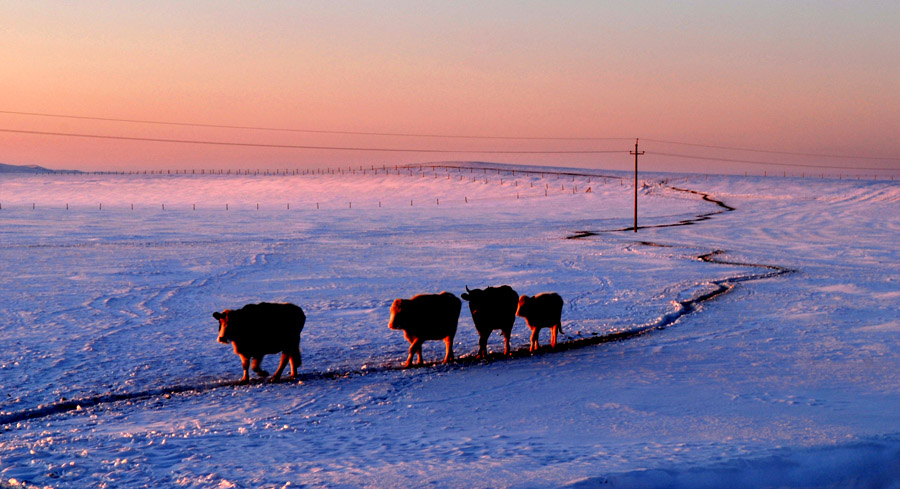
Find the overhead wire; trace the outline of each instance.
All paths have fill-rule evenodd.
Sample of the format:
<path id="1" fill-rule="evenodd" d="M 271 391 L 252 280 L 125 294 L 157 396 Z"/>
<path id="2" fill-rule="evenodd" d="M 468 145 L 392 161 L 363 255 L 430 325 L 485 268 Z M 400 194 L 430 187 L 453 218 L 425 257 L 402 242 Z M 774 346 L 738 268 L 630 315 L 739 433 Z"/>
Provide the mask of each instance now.
<path id="1" fill-rule="evenodd" d="M 628 150 L 471 150 L 420 148 L 304 145 L 165 138 L 159 138 L 45 131 L 36 131 L 0 128 L 0 132 L 65 137 L 185 144 L 293 149 L 421 153 L 462 154 L 585 154 L 624 153 Z M 0 114 L 7 114 L 55 118 L 192 127 L 303 133 L 422 138 L 431 138 L 497 140 L 591 141 L 629 141 L 635 138 L 611 137 L 564 137 L 473 135 L 425 133 L 350 131 L 212 124 L 87 116 L 32 112 L 0 110 Z M 641 137 L 642 141 L 702 148 L 809 157 L 855 159 L 878 161 L 900 161 L 899 157 L 889 157 L 796 152 L 704 144 Z M 814 165 L 704 156 L 665 152 L 651 151 L 647 154 L 680 158 L 759 165 L 857 170 L 896 171 L 898 168 L 870 167 L 854 167 L 834 165 Z"/>
<path id="2" fill-rule="evenodd" d="M 896 168 L 874 167 L 853 167 L 833 165 L 817 165 L 773 162 L 752 160 L 716 157 L 707 157 L 695 155 L 689 155 L 673 153 L 652 151 L 647 151 L 646 154 L 688 159 L 725 162 L 742 163 L 747 164 L 773 166 L 788 167 L 822 168 L 831 169 L 860 170 L 891 171 L 896 171 L 900 169 Z"/>
<path id="3" fill-rule="evenodd" d="M 774 150 L 769 150 L 737 147 L 703 144 L 654 139 L 648 138 L 641 138 L 641 140 L 659 143 L 688 146 L 715 149 L 731 150 L 773 154 L 777 154 L 798 156 L 819 157 L 853 159 L 882 160 L 900 161 L 900 157 L 885 157 L 873 156 L 851 155 L 843 155 L 814 153 L 794 152 Z"/>
<path id="4" fill-rule="evenodd" d="M 296 128 L 287 128 L 260 126 L 230 125 L 149 120 L 84 116 L 14 111 L 0 110 L 0 114 L 5 114 L 98 121 L 119 122 L 173 126 L 266 131 L 324 134 L 401 137 L 426 138 L 473 139 L 500 140 L 560 140 L 573 141 L 632 140 L 635 138 L 617 137 L 560 137 L 536 136 L 469 135 L 428 133 L 380 132 L 329 130 Z"/>
<path id="5" fill-rule="evenodd" d="M 194 140 L 184 139 L 117 136 L 97 134 L 23 130 L 0 128 L 0 132 L 37 135 L 112 140 L 151 142 L 241 147 L 323 150 L 352 151 L 382 152 L 429 153 L 456 154 L 592 154 L 615 153 L 627 153 L 627 150 L 470 150 L 421 148 L 364 147 L 360 146 L 329 146 L 239 142 L 229 141 Z"/>

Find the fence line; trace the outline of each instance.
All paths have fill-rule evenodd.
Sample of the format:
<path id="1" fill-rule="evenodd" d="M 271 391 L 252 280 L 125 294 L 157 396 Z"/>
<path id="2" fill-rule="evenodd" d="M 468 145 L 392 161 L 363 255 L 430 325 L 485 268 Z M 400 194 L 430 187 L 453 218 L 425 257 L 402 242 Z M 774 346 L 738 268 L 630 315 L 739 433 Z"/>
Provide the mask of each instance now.
<path id="1" fill-rule="evenodd" d="M 143 211 L 156 209 L 165 212 L 186 212 L 233 211 L 240 212 L 250 210 L 262 211 L 281 210 L 298 212 L 318 210 L 362 209 L 382 208 L 387 210 L 408 207 L 424 207 L 429 206 L 456 207 L 485 202 L 492 202 L 516 200 L 527 200 L 543 198 L 552 198 L 593 192 L 592 187 L 576 187 L 550 192 L 546 190 L 540 194 L 524 195 L 520 192 L 501 197 L 470 197 L 464 194 L 461 198 L 435 197 L 423 205 L 420 200 L 410 199 L 410 206 L 387 206 L 384 200 L 348 201 L 345 206 L 332 202 L 286 202 L 283 207 L 265 206 L 258 203 L 248 203 L 237 206 L 229 203 L 217 206 L 192 203 L 170 204 L 137 204 L 131 203 L 112 206 L 99 203 L 95 206 L 87 204 L 73 204 L 69 203 L 37 206 L 36 202 L 30 203 L 0 203 L 0 211 L 29 210 L 36 211 L 51 209 L 79 212 L 90 209 L 101 211 Z"/>
<path id="2" fill-rule="evenodd" d="M 566 171 L 511 169 L 493 167 L 443 164 L 375 165 L 370 164 L 344 167 L 308 168 L 244 169 L 198 169 L 103 171 L 93 171 L 51 170 L 44 172 L 27 172 L 36 175 L 105 176 L 174 176 L 195 175 L 224 176 L 306 176 L 329 175 L 409 175 L 429 169 L 433 171 L 437 169 L 455 170 L 459 173 L 480 171 L 484 174 L 490 173 L 518 175 L 549 175 L 594 178 L 621 179 L 631 177 L 609 174 Z M 792 178 L 821 178 L 893 181 L 900 179 L 900 175 L 858 172 L 825 172 L 803 171 L 799 172 L 757 170 L 744 172 L 745 177 L 754 176 Z M 900 169 L 883 169 L 883 172 L 900 172 Z M 737 176 L 733 174 L 715 174 L 722 177 Z M 691 175 L 703 175 L 706 179 L 711 174 L 705 173 Z"/>
<path id="3" fill-rule="evenodd" d="M 445 206 L 464 205 L 481 202 L 535 199 L 545 197 L 556 197 L 564 195 L 576 195 L 580 193 L 592 193 L 592 185 L 606 184 L 610 178 L 619 180 L 622 185 L 621 179 L 615 177 L 565 172 L 510 171 L 491 168 L 491 172 L 495 171 L 502 176 L 498 179 L 475 177 L 474 181 L 511 187 L 516 192 L 500 197 L 471 197 L 464 194 L 462 199 L 455 197 L 433 197 L 433 204 L 417 204 L 414 199 L 410 201 L 410 207 L 421 207 L 426 205 Z M 574 184 L 568 185 L 563 181 L 560 185 L 547 183 L 536 186 L 534 180 L 529 180 L 527 188 L 524 181 L 520 187 L 518 179 L 507 180 L 502 177 L 504 172 L 512 174 L 541 174 L 543 179 L 548 175 L 557 175 L 557 181 L 562 176 L 571 176 Z M 283 210 L 311 210 L 314 204 L 316 209 L 338 210 L 335 203 L 330 203 L 328 207 L 323 206 L 323 202 L 312 202 L 298 203 L 285 202 Z M 170 204 L 161 203 L 156 208 L 165 211 L 197 211 L 197 203 L 189 203 L 176 204 L 175 208 Z M 398 167 L 399 171 L 398 175 L 420 178 L 425 178 L 430 175 L 416 167 Z M 369 199 L 361 206 L 358 200 L 355 208 L 376 208 L 375 199 Z M 577 176 L 589 178 L 587 184 L 581 186 L 576 179 Z M 377 200 L 377 208 L 391 208 L 384 205 L 384 200 Z M 201 207 L 200 211 L 223 209 L 211 206 Z M 341 175 L 341 170 L 333 170 L 333 174 L 322 170 L 322 174 Z M 224 211 L 232 210 L 233 206 L 229 203 L 224 203 Z M 354 209 L 353 202 L 348 200 L 345 209 Z M 11 208 L 26 208 L 27 204 L 18 203 Z M 65 210 L 75 209 L 69 203 L 65 203 Z M 103 211 L 103 203 L 97 203 L 97 210 Z M 481 171 L 486 174 L 488 169 L 482 168 L 472 168 Z M 445 174 L 449 180 L 454 180 L 449 172 Z M 433 178 L 444 177 L 436 173 L 432 173 Z M 32 211 L 37 209 L 36 203 L 31 203 Z M 255 203 L 256 210 L 261 210 L 260 203 Z M 155 204 L 144 204 L 145 209 L 150 208 Z M 135 211 L 135 205 L 131 203 L 130 210 Z M 255 204 L 243 204 L 243 209 Z M 88 205 L 84 204 L 78 207 L 88 209 Z M 434 166 L 435 170 L 440 168 L 439 164 Z M 0 211 L 4 206 L 0 201 Z M 5 208 L 10 209 L 8 202 Z M 365 168 L 361 171 L 366 172 Z"/>
<path id="4" fill-rule="evenodd" d="M 446 176 L 448 180 L 455 180 L 452 174 L 457 173 L 459 181 L 468 181 L 467 172 L 471 177 L 473 182 L 494 183 L 516 189 L 516 193 L 501 197 L 469 197 L 464 194 L 461 202 L 445 197 L 433 197 L 433 206 L 462 205 L 479 202 L 513 200 L 523 200 L 569 194 L 592 193 L 592 185 L 608 184 L 610 180 L 618 181 L 620 185 L 631 187 L 630 177 L 597 173 L 566 171 L 515 169 L 486 166 L 442 164 L 416 164 L 412 165 L 362 165 L 333 168 L 299 169 L 213 170 L 153 170 L 118 172 L 74 172 L 56 171 L 29 173 L 40 175 L 62 175 L 83 176 L 106 175 L 133 176 L 153 175 L 158 176 L 184 175 L 283 176 L 309 176 L 390 175 L 426 178 L 430 175 L 435 179 Z M 799 173 L 799 178 L 836 179 L 842 180 L 847 179 L 859 180 L 869 176 L 859 173 L 848 174 L 808 173 L 804 171 Z M 559 188 L 547 182 L 543 183 L 544 194 L 530 192 L 536 188 L 534 179 L 523 181 L 521 186 L 517 176 L 539 176 L 542 181 L 554 176 L 554 181 L 560 182 Z M 293 210 L 311 210 L 314 203 L 316 209 L 336 210 L 335 203 L 325 207 L 322 202 L 293 203 Z M 786 170 L 772 175 L 766 170 L 760 174 L 744 173 L 744 177 L 783 178 L 797 178 L 798 174 L 789 174 Z M 0 201 L 0 210 L 27 209 L 28 203 L 11 204 Z M 375 200 L 366 200 L 370 207 L 357 201 L 356 208 L 376 208 Z M 686 180 L 694 178 L 708 179 L 709 174 L 691 174 L 681 177 Z M 167 207 L 162 203 L 156 208 L 166 211 L 183 211 L 188 209 Z M 189 210 L 197 211 L 197 203 L 178 205 L 191 206 Z M 382 200 L 377 200 L 377 208 L 391 208 L 384 205 Z M 354 209 L 353 201 L 348 201 L 344 209 Z M 50 207 L 38 206 L 32 201 L 31 210 Z M 411 199 L 409 207 L 423 207 Z M 579 192 L 578 178 L 586 179 Z M 894 176 L 882 176 L 882 180 L 894 181 Z M 233 206 L 225 202 L 224 211 L 232 210 Z M 288 201 L 283 209 L 292 210 L 292 204 Z M 223 208 L 210 206 L 199 210 L 212 210 Z M 563 182 L 564 178 L 574 184 L 567 187 Z M 103 211 L 103 204 L 98 202 L 97 211 Z M 648 186 L 647 180 L 642 180 L 640 186 Z M 726 179 L 736 175 L 717 175 Z M 70 210 L 70 204 L 65 202 L 65 210 Z M 877 182 L 879 176 L 875 174 L 871 178 Z M 136 206 L 132 203 L 129 210 L 134 211 Z M 255 210 L 261 210 L 257 202 Z M 79 207 L 88 209 L 86 204 Z M 438 170 L 445 171 L 439 175 Z"/>

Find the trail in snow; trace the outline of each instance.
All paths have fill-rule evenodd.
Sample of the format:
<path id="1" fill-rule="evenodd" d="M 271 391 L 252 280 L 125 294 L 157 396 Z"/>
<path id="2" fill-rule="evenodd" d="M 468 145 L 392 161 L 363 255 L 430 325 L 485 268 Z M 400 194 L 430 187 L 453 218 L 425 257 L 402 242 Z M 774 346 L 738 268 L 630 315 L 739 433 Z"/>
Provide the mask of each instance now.
<path id="1" fill-rule="evenodd" d="M 529 347 L 512 348 L 509 355 L 490 354 L 487 360 L 476 358 L 475 354 L 465 354 L 458 357 L 453 364 L 443 366 L 441 370 L 482 365 L 490 361 L 504 361 L 577 349 L 610 342 L 627 340 L 669 327 L 684 317 L 699 310 L 698 306 L 732 290 L 737 283 L 768 279 L 794 271 L 783 267 L 720 260 L 714 257 L 725 253 L 722 249 L 696 256 L 696 259 L 709 263 L 742 267 L 763 268 L 774 270 L 768 273 L 735 276 L 711 281 L 706 285 L 713 288 L 688 299 L 675 301 L 677 305 L 675 310 L 647 324 L 635 325 L 622 331 L 604 334 L 592 333 L 588 337 L 576 338 L 565 336 L 553 350 L 543 346 L 538 352 L 531 352 Z M 200 393 L 214 389 L 242 385 L 237 381 L 219 381 L 197 384 L 182 384 L 132 392 L 112 393 L 76 399 L 65 399 L 57 402 L 0 415 L 0 426 L 64 413 L 116 402 L 139 400 L 162 396 L 168 398 L 172 395 L 185 392 Z M 355 369 L 303 372 L 298 374 L 296 381 L 305 383 L 405 369 L 401 366 L 386 362 L 381 365 L 376 365 Z M 646 228 L 661 228 L 690 225 L 706 220 L 719 213 L 737 210 L 703 192 L 675 187 L 669 187 L 675 190 L 701 196 L 704 201 L 720 206 L 720 211 L 700 214 L 691 219 L 683 219 L 673 223 L 655 224 Z M 633 227 L 615 230 L 597 231 L 581 231 L 564 239 L 582 239 L 602 233 L 633 231 Z M 664 247 L 668 245 L 642 241 L 638 243 L 645 246 Z M 545 174 L 549 172 L 519 170 L 520 174 Z M 562 175 L 592 176 L 587 174 L 561 172 Z M 466 167 L 441 165 L 442 168 L 459 169 Z M 435 363 L 426 362 L 425 367 L 435 367 Z M 266 382 L 263 380 L 252 380 L 251 383 Z M 156 296 L 165 295 L 161 290 Z M 113 298 L 108 297 L 103 301 L 107 302 Z"/>
<path id="2" fill-rule="evenodd" d="M 740 479 L 747 486 L 890 486 L 900 479 L 890 462 L 900 448 L 900 396 L 897 294 L 900 186 L 888 183 L 694 176 L 676 178 L 681 189 L 697 188 L 739 212 L 712 209 L 704 196 L 655 184 L 641 188 L 643 227 L 636 241 L 630 227 L 634 188 L 621 179 L 606 186 L 594 176 L 592 193 L 581 193 L 590 177 L 524 176 L 503 172 L 475 182 L 445 174 L 290 177 L 17 177 L 2 179 L 0 341 L 9 346 L 0 352 L 0 414 L 38 415 L 0 426 L 0 478 L 56 487 L 400 487 L 547 488 L 560 487 L 695 487 Z M 386 327 L 388 305 L 397 296 L 505 283 L 526 294 L 557 290 L 564 298 L 564 341 L 556 351 L 524 354 L 528 333 L 521 323 L 512 331 L 517 357 L 474 361 L 478 334 L 463 313 L 454 347 L 466 357 L 458 363 L 399 371 L 407 342 Z M 231 351 L 216 344 L 211 311 L 261 300 L 294 300 L 308 312 L 302 383 L 234 385 L 239 363 Z M 664 332 L 615 341 L 616 335 L 669 322 Z M 561 239 L 580 230 L 620 230 L 576 239 Z M 516 185 L 534 190 L 529 199 L 515 199 Z M 698 225 L 671 225 L 716 211 Z M 76 398 L 100 401 L 78 411 Z M 233 210 L 218 206 L 226 192 Z M 488 349 L 496 352 L 502 341 L 495 336 Z"/>

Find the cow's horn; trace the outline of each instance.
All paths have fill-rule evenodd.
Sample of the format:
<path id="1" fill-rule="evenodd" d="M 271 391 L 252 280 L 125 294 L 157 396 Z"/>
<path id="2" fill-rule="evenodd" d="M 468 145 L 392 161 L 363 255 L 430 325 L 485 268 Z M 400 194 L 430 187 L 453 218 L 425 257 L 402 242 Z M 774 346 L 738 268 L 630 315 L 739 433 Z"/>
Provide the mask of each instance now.
<path id="1" fill-rule="evenodd" d="M 468 287 L 466 284 L 466 288 L 465 286 L 467 293 L 471 293 L 471 291 Z"/>

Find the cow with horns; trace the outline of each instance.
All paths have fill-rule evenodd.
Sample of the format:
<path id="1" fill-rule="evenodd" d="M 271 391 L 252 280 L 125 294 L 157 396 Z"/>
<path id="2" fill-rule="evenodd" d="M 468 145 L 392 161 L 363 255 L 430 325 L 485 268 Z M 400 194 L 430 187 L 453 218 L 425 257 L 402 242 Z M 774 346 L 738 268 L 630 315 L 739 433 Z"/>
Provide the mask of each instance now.
<path id="1" fill-rule="evenodd" d="M 466 285 L 466 293 L 461 294 L 461 298 L 468 301 L 474 324 L 479 334 L 479 343 L 478 358 L 485 358 L 487 354 L 487 345 L 490 334 L 495 330 L 500 330 L 504 337 L 505 342 L 504 355 L 510 355 L 510 335 L 515 322 L 519 296 L 509 285 L 470 290 Z"/>

